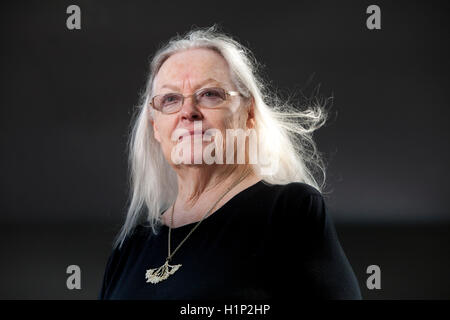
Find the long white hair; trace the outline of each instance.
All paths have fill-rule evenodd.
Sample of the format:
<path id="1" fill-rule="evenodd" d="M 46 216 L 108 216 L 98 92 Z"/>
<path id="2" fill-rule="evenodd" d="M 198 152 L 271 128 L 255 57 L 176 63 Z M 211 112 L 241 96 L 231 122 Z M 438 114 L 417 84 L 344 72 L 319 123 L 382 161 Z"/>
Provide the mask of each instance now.
<path id="1" fill-rule="evenodd" d="M 208 48 L 221 54 L 229 66 L 233 83 L 244 97 L 252 97 L 254 101 L 255 130 L 257 135 L 259 157 L 278 163 L 276 171 L 261 170 L 260 164 L 252 164 L 254 171 L 258 173 L 262 180 L 271 184 L 286 184 L 292 182 L 303 182 L 313 187 L 322 193 L 326 177 L 324 161 L 312 138 L 312 133 L 326 122 L 327 114 L 324 103 L 317 99 L 313 100 L 302 110 L 290 102 L 284 101 L 271 91 L 258 73 L 260 65 L 249 50 L 231 37 L 217 30 L 217 25 L 207 28 L 199 28 L 191 30 L 182 36 L 178 35 L 170 40 L 156 52 L 151 62 L 147 84 L 133 115 L 127 148 L 129 153 L 129 202 L 125 221 L 114 243 L 114 247 L 121 246 L 123 242 L 137 224 L 146 221 L 156 234 L 161 224 L 160 213 L 167 209 L 175 200 L 178 190 L 176 173 L 165 159 L 159 143 L 154 137 L 153 128 L 149 120 L 153 111 L 148 103 L 152 93 L 155 76 L 166 59 L 179 51 L 196 48 Z M 315 175 L 322 175 L 322 183 L 317 182 Z"/>

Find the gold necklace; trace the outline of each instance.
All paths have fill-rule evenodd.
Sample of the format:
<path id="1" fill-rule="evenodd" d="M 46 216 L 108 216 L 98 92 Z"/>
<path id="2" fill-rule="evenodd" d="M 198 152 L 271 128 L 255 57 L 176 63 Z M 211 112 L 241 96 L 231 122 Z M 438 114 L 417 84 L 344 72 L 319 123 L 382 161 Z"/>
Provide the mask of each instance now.
<path id="1" fill-rule="evenodd" d="M 174 265 L 170 265 L 169 262 L 175 253 L 188 238 L 193 232 L 200 224 L 203 220 L 213 209 L 222 198 L 232 189 L 238 184 L 246 177 L 248 176 L 250 172 L 248 172 L 239 179 L 231 186 L 227 188 L 226 192 L 222 194 L 222 195 L 193 228 L 189 233 L 177 247 L 172 253 L 170 252 L 171 234 L 171 227 L 173 223 L 173 215 L 175 203 L 173 204 L 172 209 L 172 213 L 169 227 L 168 244 L 168 255 L 164 264 L 160 268 L 150 269 L 146 270 L 146 275 L 147 283 L 149 282 L 154 284 L 162 281 L 166 279 L 171 275 L 175 273 L 182 265 L 180 264 Z"/>

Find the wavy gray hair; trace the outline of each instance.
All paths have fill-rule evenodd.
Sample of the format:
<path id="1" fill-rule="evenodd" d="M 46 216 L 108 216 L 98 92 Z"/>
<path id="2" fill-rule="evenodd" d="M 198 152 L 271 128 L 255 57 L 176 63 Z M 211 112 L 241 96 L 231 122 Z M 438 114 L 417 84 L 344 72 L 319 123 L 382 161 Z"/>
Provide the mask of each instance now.
<path id="1" fill-rule="evenodd" d="M 154 137 L 153 128 L 148 122 L 154 111 L 148 103 L 152 95 L 154 79 L 163 63 L 172 55 L 183 50 L 198 48 L 208 48 L 221 54 L 228 64 L 233 82 L 243 96 L 254 98 L 254 113 L 259 153 L 262 158 L 278 162 L 278 170 L 271 172 L 264 172 L 259 164 L 252 164 L 253 168 L 265 182 L 272 184 L 286 184 L 292 182 L 303 182 L 313 187 L 322 193 L 326 175 L 324 162 L 311 135 L 326 122 L 327 114 L 323 104 L 317 99 L 301 112 L 293 104 L 283 101 L 271 92 L 257 72 L 260 66 L 250 51 L 231 37 L 217 30 L 217 25 L 208 28 L 193 29 L 182 36 L 178 35 L 171 39 L 157 51 L 151 62 L 147 85 L 133 116 L 129 141 L 127 147 L 129 154 L 129 202 L 125 221 L 114 243 L 114 247 L 121 246 L 126 237 L 141 220 L 149 223 L 153 232 L 157 233 L 161 223 L 159 214 L 170 206 L 176 197 L 177 190 L 177 176 L 166 160 L 159 144 Z M 319 173 L 323 174 L 322 184 L 318 183 L 314 176 Z M 144 208 L 145 214 L 141 213 Z"/>

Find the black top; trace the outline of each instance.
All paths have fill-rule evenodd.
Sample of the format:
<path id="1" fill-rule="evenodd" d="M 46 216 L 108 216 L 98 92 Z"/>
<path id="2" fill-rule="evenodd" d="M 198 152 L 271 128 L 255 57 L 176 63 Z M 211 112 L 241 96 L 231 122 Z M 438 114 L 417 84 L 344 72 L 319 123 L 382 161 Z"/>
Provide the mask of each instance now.
<path id="1" fill-rule="evenodd" d="M 263 299 L 308 298 L 331 299 L 361 299 L 360 289 L 353 271 L 340 245 L 331 217 L 327 212 L 324 200 L 318 190 L 306 184 L 296 182 L 283 185 L 273 185 L 260 181 L 236 195 L 203 221 L 174 255 L 169 264 L 182 264 L 181 268 L 167 279 L 156 284 L 147 283 L 145 277 L 147 269 L 160 267 L 165 261 L 168 251 L 168 227 L 163 225 L 156 236 L 146 224 L 138 225 L 124 243 L 121 249 L 115 249 L 108 260 L 99 299 L 131 299 L 180 300 Z M 196 224 L 196 222 L 173 229 L 171 247 L 172 252 Z"/>

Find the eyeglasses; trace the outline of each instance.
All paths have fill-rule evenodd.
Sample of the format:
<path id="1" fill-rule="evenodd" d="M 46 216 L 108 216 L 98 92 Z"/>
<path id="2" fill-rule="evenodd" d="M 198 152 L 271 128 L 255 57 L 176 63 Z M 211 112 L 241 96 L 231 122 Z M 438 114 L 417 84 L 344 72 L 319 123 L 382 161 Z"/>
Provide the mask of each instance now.
<path id="1" fill-rule="evenodd" d="M 193 95 L 184 96 L 179 93 L 171 93 L 158 95 L 154 96 L 149 104 L 155 109 L 162 112 L 162 113 L 169 114 L 177 112 L 180 110 L 186 98 L 193 97 L 194 99 L 194 104 L 203 107 L 208 108 L 212 108 L 220 106 L 230 96 L 236 96 L 241 94 L 235 91 L 226 91 L 225 89 L 217 87 L 212 88 L 204 88 L 197 91 Z"/>

